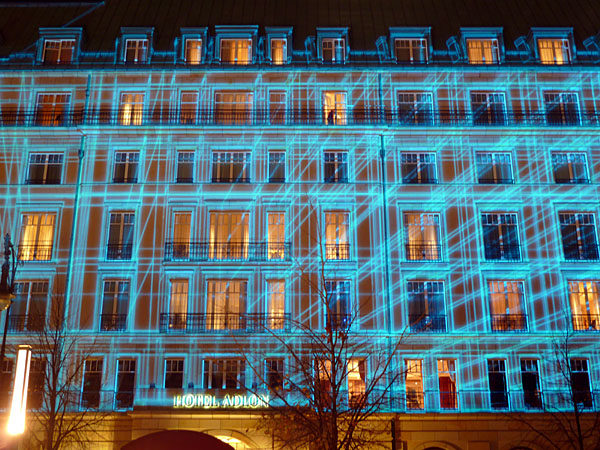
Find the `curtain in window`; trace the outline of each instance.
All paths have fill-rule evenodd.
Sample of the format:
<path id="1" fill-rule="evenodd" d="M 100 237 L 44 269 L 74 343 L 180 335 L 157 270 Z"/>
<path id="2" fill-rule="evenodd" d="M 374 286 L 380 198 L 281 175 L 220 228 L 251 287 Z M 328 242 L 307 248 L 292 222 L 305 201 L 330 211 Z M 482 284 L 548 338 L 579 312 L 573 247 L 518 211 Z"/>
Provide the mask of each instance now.
<path id="1" fill-rule="evenodd" d="M 280 260 L 285 258 L 285 214 L 282 212 L 270 212 L 267 217 L 268 225 L 268 244 L 267 255 L 268 259 L 273 259 Z"/>
<path id="2" fill-rule="evenodd" d="M 207 322 L 206 324 L 208 329 L 240 329 L 245 327 L 244 318 L 242 315 L 246 312 L 246 282 L 234 280 L 209 280 L 207 288 L 208 295 L 207 304 Z"/>
<path id="3" fill-rule="evenodd" d="M 268 326 L 272 329 L 282 329 L 284 326 L 285 300 L 285 280 L 268 280 L 267 285 L 268 296 L 267 303 L 267 313 L 269 317 L 269 322 Z"/>
<path id="4" fill-rule="evenodd" d="M 191 213 L 187 212 L 185 213 L 176 213 L 174 218 L 173 245 L 173 256 L 176 258 L 189 258 L 191 231 Z"/>
<path id="5" fill-rule="evenodd" d="M 248 213 L 240 212 L 214 212 L 210 214 L 209 247 L 209 259 L 244 259 L 248 257 L 249 229 L 249 217 Z"/>

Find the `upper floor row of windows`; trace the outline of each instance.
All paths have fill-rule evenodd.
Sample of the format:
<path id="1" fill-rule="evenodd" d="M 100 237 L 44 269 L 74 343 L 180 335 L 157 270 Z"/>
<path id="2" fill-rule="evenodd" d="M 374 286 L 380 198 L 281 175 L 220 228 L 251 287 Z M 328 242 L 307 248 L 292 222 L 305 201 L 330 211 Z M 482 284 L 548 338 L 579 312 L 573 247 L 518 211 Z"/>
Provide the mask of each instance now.
<path id="1" fill-rule="evenodd" d="M 543 64 L 561 65 L 575 62 L 577 54 L 574 41 L 572 28 L 532 28 L 528 36 L 519 37 L 515 42 L 516 49 L 505 51 L 502 28 L 461 28 L 459 34 L 446 40 L 447 49 L 433 50 L 430 27 L 390 27 L 388 36 L 379 36 L 372 51 L 352 52 L 349 28 L 317 28 L 316 35 L 307 37 L 301 50 L 293 50 L 292 45 L 292 27 L 265 27 L 265 34 L 260 37 L 256 26 L 215 26 L 215 36 L 209 36 L 207 27 L 195 28 L 181 28 L 181 34 L 175 39 L 173 50 L 162 52 L 160 57 L 153 52 L 154 27 L 123 27 L 116 43 L 115 62 L 129 64 L 146 64 L 157 61 L 166 62 L 163 53 L 173 63 L 192 65 L 215 63 L 237 65 L 260 64 L 285 65 L 293 62 L 339 64 L 369 60 L 382 63 L 425 64 L 432 62 L 458 62 L 472 64 L 499 64 L 507 62 L 535 62 Z M 46 65 L 92 62 L 93 58 L 81 49 L 82 28 L 41 28 L 35 61 Z M 590 54 L 600 54 L 599 46 L 594 36 L 584 41 L 586 58 L 591 61 Z"/>

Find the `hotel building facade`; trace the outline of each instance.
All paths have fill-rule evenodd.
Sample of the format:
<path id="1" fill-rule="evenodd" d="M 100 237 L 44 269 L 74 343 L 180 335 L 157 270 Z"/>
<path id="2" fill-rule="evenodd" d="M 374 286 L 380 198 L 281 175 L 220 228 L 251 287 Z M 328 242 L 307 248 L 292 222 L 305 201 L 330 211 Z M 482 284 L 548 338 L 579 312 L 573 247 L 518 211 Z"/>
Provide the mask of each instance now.
<path id="1" fill-rule="evenodd" d="M 249 394 L 260 388 L 246 358 L 263 363 L 265 371 L 285 371 L 286 356 L 276 351 L 274 333 L 298 339 L 293 323 L 323 330 L 330 319 L 318 300 L 320 290 L 330 293 L 330 310 L 340 321 L 352 315 L 352 339 L 385 342 L 404 339 L 392 369 L 402 373 L 389 392 L 395 400 L 375 416 L 389 433 L 389 449 L 497 450 L 550 448 L 510 417 L 569 410 L 568 391 L 573 386 L 576 405 L 590 421 L 600 410 L 600 265 L 598 219 L 600 212 L 600 60 L 599 9 L 582 2 L 551 1 L 543 15 L 516 2 L 456 2 L 418 13 L 419 2 L 284 2 L 233 2 L 230 11 L 218 2 L 173 1 L 168 3 L 108 0 L 100 3 L 0 7 L 0 231 L 11 234 L 20 259 L 8 324 L 8 347 L 29 341 L 49 315 L 53 301 L 65 301 L 69 329 L 88 354 L 80 386 L 80 408 L 107 411 L 108 430 L 97 437 L 93 448 L 116 448 L 160 430 L 192 430 L 216 436 L 238 449 L 271 448 L 270 437 L 255 428 L 267 400 Z M 368 356 L 350 371 L 349 389 L 360 390 L 370 373 Z M 567 335 L 569 384 L 552 360 Z M 15 354 L 9 352 L 2 368 L 7 391 Z M 45 369 L 34 363 L 32 379 Z"/>

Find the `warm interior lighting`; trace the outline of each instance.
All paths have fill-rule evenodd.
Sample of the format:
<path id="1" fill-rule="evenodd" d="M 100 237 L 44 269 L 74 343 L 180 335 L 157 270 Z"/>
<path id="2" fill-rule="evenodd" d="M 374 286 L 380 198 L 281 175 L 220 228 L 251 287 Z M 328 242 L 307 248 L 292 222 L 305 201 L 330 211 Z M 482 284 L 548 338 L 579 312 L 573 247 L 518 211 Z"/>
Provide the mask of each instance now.
<path id="1" fill-rule="evenodd" d="M 31 356 L 31 347 L 27 345 L 22 345 L 18 347 L 17 357 L 17 361 L 10 414 L 7 427 L 7 431 L 9 435 L 18 435 L 24 433 L 25 429 L 25 421 L 27 398 L 27 393 Z"/>

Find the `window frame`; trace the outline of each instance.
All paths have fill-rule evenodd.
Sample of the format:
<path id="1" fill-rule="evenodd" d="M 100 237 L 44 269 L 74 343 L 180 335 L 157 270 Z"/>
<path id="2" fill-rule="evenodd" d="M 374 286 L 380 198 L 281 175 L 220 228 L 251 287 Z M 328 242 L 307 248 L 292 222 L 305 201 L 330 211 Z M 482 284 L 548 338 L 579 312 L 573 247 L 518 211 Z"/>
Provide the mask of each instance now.
<path id="1" fill-rule="evenodd" d="M 513 169 L 513 161 L 512 152 L 508 151 L 495 151 L 475 151 L 475 159 L 477 179 L 478 184 L 482 185 L 491 184 L 515 184 L 515 172 Z M 484 178 L 480 172 L 480 165 L 483 165 L 480 161 L 484 155 L 492 161 L 488 171 L 492 172 L 492 178 Z M 498 157 L 508 157 L 508 167 L 510 170 L 510 178 L 502 178 L 498 177 L 498 174 L 502 175 L 502 170 L 498 167 L 506 163 L 498 162 Z"/>
<path id="2" fill-rule="evenodd" d="M 59 65 L 72 64 L 76 62 L 75 56 L 76 54 L 77 40 L 75 37 L 65 38 L 56 38 L 44 37 L 43 40 L 43 44 L 41 56 L 41 60 L 42 64 L 47 65 Z M 47 61 L 48 43 L 58 43 L 58 47 L 57 49 L 58 53 L 56 62 L 51 62 Z M 70 50 L 71 55 L 69 61 L 61 61 L 60 55 L 66 50 Z M 72 46 L 69 48 L 63 48 L 63 44 L 68 42 L 72 42 Z"/>
<path id="3" fill-rule="evenodd" d="M 404 243 L 403 250 L 404 261 L 409 262 L 444 262 L 442 243 L 442 212 L 436 211 L 407 209 L 400 211 L 403 231 L 402 235 Z M 438 248 L 433 249 L 434 257 L 429 257 L 425 255 L 421 258 L 413 258 L 409 256 L 409 246 L 414 245 L 409 238 L 409 226 L 418 224 L 409 224 L 407 221 L 409 215 L 420 215 L 420 221 L 419 225 L 424 235 L 424 227 L 430 224 L 423 223 L 424 216 L 432 216 L 438 223 L 433 225 L 436 227 L 436 240 L 434 245 Z M 430 255 L 429 250 L 422 253 Z M 421 241 L 425 243 L 429 241 Z M 437 257 L 434 256 L 437 252 Z"/>
<path id="4" fill-rule="evenodd" d="M 175 184 L 191 184 L 195 182 L 196 156 L 196 151 L 192 149 L 176 149 L 175 174 Z M 191 177 L 180 177 L 180 164 L 191 164 Z M 182 157 L 186 155 L 192 155 L 188 160 L 181 161 Z"/>
<path id="5" fill-rule="evenodd" d="M 350 151 L 338 149 L 324 149 L 322 152 L 322 159 L 323 183 L 330 184 L 347 184 L 351 183 L 350 174 Z M 333 170 L 331 172 L 331 176 L 326 175 L 330 172 L 326 167 L 333 166 Z M 345 176 L 343 174 L 345 168 Z M 334 155 L 332 160 L 332 155 Z"/>
<path id="6" fill-rule="evenodd" d="M 267 152 L 267 182 L 271 184 L 275 184 L 277 183 L 284 184 L 288 182 L 287 177 L 287 151 L 284 149 L 269 149 Z M 271 155 L 282 155 L 284 157 L 278 156 L 279 160 L 274 162 L 274 165 L 276 162 L 275 170 L 271 171 L 272 162 L 271 159 Z M 277 177 L 271 176 L 277 174 L 279 170 L 283 170 L 283 177 Z"/>
<path id="7" fill-rule="evenodd" d="M 62 183 L 65 163 L 64 162 L 64 152 L 56 151 L 31 151 L 28 155 L 25 183 L 31 185 L 59 185 Z M 48 178 L 48 173 L 51 165 L 60 166 L 60 175 L 56 178 Z M 43 171 L 41 179 L 32 177 L 31 172 L 32 164 L 38 166 L 42 166 L 42 172 Z M 35 157 L 44 156 L 43 164 L 36 161 L 31 161 Z M 54 163 L 49 160 L 53 157 L 56 157 L 60 160 L 59 163 Z"/>
<path id="8" fill-rule="evenodd" d="M 119 103 L 118 110 L 118 117 L 117 124 L 120 126 L 139 126 L 145 124 L 144 115 L 146 100 L 146 91 L 120 91 L 118 94 Z M 132 101 L 124 102 L 124 97 L 129 95 L 134 96 L 141 95 L 141 102 L 135 101 L 135 97 L 132 98 Z"/>
<path id="9" fill-rule="evenodd" d="M 552 178 L 555 184 L 589 184 L 591 180 L 590 179 L 589 160 L 587 152 L 574 150 L 575 151 L 550 151 L 550 163 L 552 174 Z M 565 159 L 567 168 L 569 172 L 569 180 L 557 178 L 555 163 L 563 161 L 554 161 L 560 157 Z M 581 158 L 583 156 L 584 164 L 584 177 L 575 177 L 575 172 L 573 169 L 573 165 L 582 162 L 573 161 L 574 156 Z"/>
<path id="10" fill-rule="evenodd" d="M 72 91 L 38 91 L 35 98 L 34 123 L 37 126 L 64 126 L 73 122 L 73 116 L 71 107 Z M 49 97 L 53 96 L 54 100 L 50 103 L 40 101 L 43 96 Z M 67 100 L 61 103 L 57 102 L 58 96 L 64 96 Z M 48 105 L 51 107 L 51 111 L 45 111 L 43 105 Z M 60 108 L 57 107 L 61 104 Z"/>
<path id="11" fill-rule="evenodd" d="M 465 37 L 465 47 L 468 65 L 497 65 L 501 63 L 501 49 L 498 37 Z M 482 58 L 481 60 L 475 60 L 471 58 L 471 48 L 470 44 L 478 42 L 480 44 L 478 48 L 473 48 L 473 52 L 477 51 L 481 54 Z M 485 46 L 485 42 L 489 42 L 489 49 L 491 56 L 491 61 L 485 61 L 485 54 L 487 49 Z"/>
<path id="12" fill-rule="evenodd" d="M 137 358 L 130 356 L 119 356 L 116 361 L 117 365 L 115 372 L 115 386 L 114 384 L 115 391 L 114 406 L 115 410 L 124 410 L 133 408 L 135 401 L 135 397 L 136 385 L 138 381 L 139 375 L 138 371 L 139 367 Z M 119 382 L 119 375 L 132 374 L 132 382 L 131 391 L 121 391 L 121 382 Z M 121 371 L 121 362 L 126 367 L 123 368 L 130 369 Z"/>
<path id="13" fill-rule="evenodd" d="M 106 243 L 105 262 L 133 262 L 134 260 L 133 256 L 136 252 L 135 246 L 136 240 L 136 223 L 138 212 L 134 209 L 121 209 L 115 208 L 107 211 Z M 111 224 L 113 223 L 111 219 L 113 215 L 120 215 L 121 217 L 119 232 L 119 240 L 115 243 L 111 243 L 110 236 L 110 232 Z M 131 215 L 133 216 L 131 236 L 131 244 L 124 243 L 125 221 L 125 215 Z M 117 255 L 111 258 L 109 256 L 111 246 L 123 247 L 122 249 L 117 251 Z M 127 250 L 126 245 L 130 245 L 132 250 Z M 125 256 L 120 256 L 121 252 L 125 252 Z"/>
<path id="14" fill-rule="evenodd" d="M 123 36 L 123 44 L 122 62 L 127 65 L 141 65 L 150 63 L 151 41 L 148 36 L 125 35 L 127 36 Z M 128 56 L 131 49 L 133 52 L 133 60 L 128 60 Z M 137 43 L 133 48 L 129 48 L 129 43 Z M 140 43 L 144 44 L 140 48 Z"/>
<path id="15" fill-rule="evenodd" d="M 211 174 L 210 179 L 212 184 L 221 184 L 225 183 L 234 184 L 244 184 L 252 182 L 252 151 L 244 149 L 213 149 L 210 154 L 210 172 Z M 230 175 L 234 175 L 236 160 L 234 155 L 242 155 L 240 176 L 234 178 L 233 176 L 225 177 L 223 175 L 224 168 Z M 223 160 L 223 155 L 229 155 L 226 160 Z"/>
<path id="16" fill-rule="evenodd" d="M 141 151 L 137 149 L 115 149 L 113 153 L 113 162 L 111 182 L 113 184 L 139 184 L 139 175 L 141 172 Z M 116 176 L 118 166 L 123 166 L 123 171 L 124 175 L 122 178 Z M 124 154 L 125 160 L 123 161 L 122 159 Z M 132 171 L 134 172 L 132 177 Z"/>
<path id="17" fill-rule="evenodd" d="M 487 262 L 525 262 L 527 254 L 525 243 L 523 239 L 520 223 L 521 212 L 517 209 L 513 209 L 509 208 L 504 210 L 492 209 L 478 210 L 481 233 L 481 247 L 483 250 L 484 256 L 483 260 Z M 498 228 L 502 225 L 514 225 L 516 229 L 515 235 L 518 240 L 517 244 L 511 244 L 516 246 L 518 253 L 517 258 L 512 258 L 510 247 L 511 243 L 505 244 L 504 232 L 498 238 L 498 247 L 497 251 L 500 256 L 497 258 L 489 259 L 486 255 L 486 235 L 484 225 L 490 225 L 489 223 L 483 224 L 483 218 L 484 214 L 488 223 L 490 216 L 497 216 L 497 223 L 491 223 Z M 503 223 L 500 216 L 514 216 L 514 223 Z M 508 250 L 508 257 L 504 256 Z M 503 250 L 504 247 L 508 247 L 504 251 Z M 493 248 L 487 251 L 493 251 Z"/>
<path id="18" fill-rule="evenodd" d="M 59 212 L 54 209 L 47 210 L 25 210 L 20 212 L 19 242 L 17 252 L 18 250 L 18 260 L 26 262 L 48 262 L 53 260 L 56 244 L 57 235 L 60 231 L 59 224 Z M 29 216 L 48 217 L 53 216 L 52 231 L 52 235 L 50 247 L 47 252 L 47 257 L 38 257 L 37 254 L 39 252 L 40 228 L 43 226 L 49 226 L 46 224 L 38 223 L 36 227 L 34 244 L 23 244 L 24 222 L 24 216 Z M 22 250 L 25 245 L 28 247 L 33 247 L 33 258 L 29 259 L 24 259 L 22 255 Z"/>
<path id="19" fill-rule="evenodd" d="M 473 90 L 469 92 L 469 99 L 471 108 L 472 120 L 473 126 L 488 126 L 495 127 L 508 125 L 509 121 L 509 113 L 508 109 L 507 96 L 504 91 L 482 90 Z M 480 97 L 484 96 L 486 102 L 480 101 L 475 101 L 478 96 Z M 502 111 L 500 112 L 496 111 L 497 105 L 501 105 Z M 497 102 L 492 98 L 497 97 L 502 99 L 502 102 Z M 480 105 L 476 109 L 476 105 Z"/>
<path id="20" fill-rule="evenodd" d="M 434 184 L 438 184 L 439 180 L 438 175 L 438 158 L 436 152 L 415 150 L 417 151 L 401 151 L 398 158 L 399 168 L 399 172 L 402 182 L 400 183 L 409 185 L 416 184 L 424 184 L 429 185 Z M 416 179 L 409 181 L 405 181 L 410 178 L 402 176 L 403 170 L 403 159 L 408 159 L 409 155 L 411 160 L 414 156 L 417 161 L 408 161 L 405 163 L 416 163 Z M 427 177 L 424 181 L 423 173 L 428 175 L 427 168 L 429 166 L 433 167 L 433 178 Z M 425 160 L 433 158 L 433 162 Z"/>
<path id="21" fill-rule="evenodd" d="M 182 357 L 164 357 L 164 373 L 163 384 L 164 389 L 180 389 L 184 388 L 185 364 L 185 357 L 181 356 Z M 181 385 L 177 387 L 167 386 L 169 374 L 173 374 L 176 375 L 181 374 Z M 173 366 L 173 362 L 178 366 L 181 362 L 181 371 L 177 370 L 173 371 L 173 370 L 169 371 L 169 365 Z M 180 369 L 177 366 L 176 369 Z"/>

